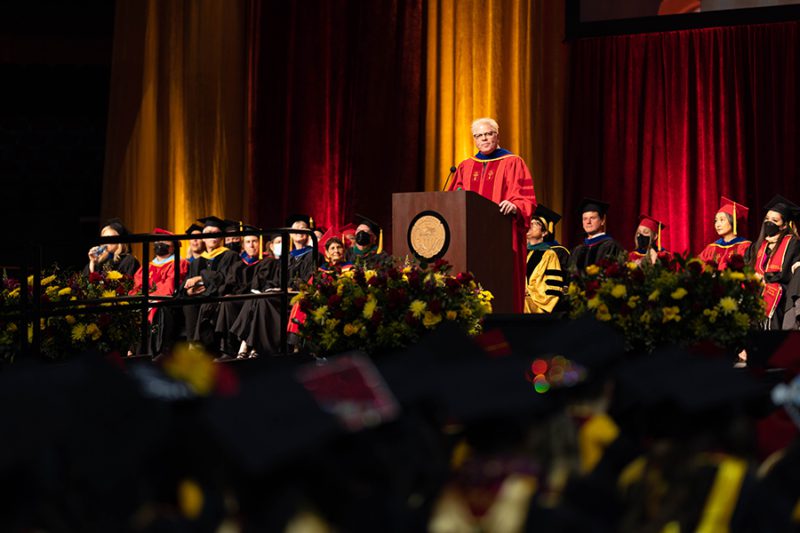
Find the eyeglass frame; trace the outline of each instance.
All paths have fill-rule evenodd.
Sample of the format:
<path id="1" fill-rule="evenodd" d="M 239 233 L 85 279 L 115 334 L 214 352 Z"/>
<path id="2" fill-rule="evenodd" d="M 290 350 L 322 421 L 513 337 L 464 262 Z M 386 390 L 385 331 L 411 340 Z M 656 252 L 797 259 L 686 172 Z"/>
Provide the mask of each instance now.
<path id="1" fill-rule="evenodd" d="M 488 132 L 480 133 L 472 135 L 475 140 L 478 140 L 485 137 L 489 138 L 495 136 L 499 133 L 496 131 L 490 131 Z"/>

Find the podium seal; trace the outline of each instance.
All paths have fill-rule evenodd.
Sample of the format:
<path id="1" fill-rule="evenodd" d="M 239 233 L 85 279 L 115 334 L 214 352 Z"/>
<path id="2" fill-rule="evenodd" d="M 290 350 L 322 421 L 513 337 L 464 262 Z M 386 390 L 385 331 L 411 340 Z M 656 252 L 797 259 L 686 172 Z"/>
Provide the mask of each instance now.
<path id="1" fill-rule="evenodd" d="M 434 261 L 444 256 L 448 249 L 450 241 L 450 229 L 444 217 L 436 211 L 424 211 L 419 213 L 414 217 L 409 225 L 407 237 L 409 249 L 418 260 L 426 262 Z"/>

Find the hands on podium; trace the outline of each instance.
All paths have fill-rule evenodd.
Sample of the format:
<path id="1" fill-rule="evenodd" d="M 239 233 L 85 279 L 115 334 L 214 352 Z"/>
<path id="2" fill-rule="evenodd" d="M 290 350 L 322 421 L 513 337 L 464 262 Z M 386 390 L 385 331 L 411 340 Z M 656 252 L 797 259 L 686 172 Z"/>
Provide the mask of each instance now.
<path id="1" fill-rule="evenodd" d="M 517 208 L 513 203 L 507 200 L 503 200 L 499 205 L 501 213 L 504 215 L 512 214 L 516 214 Z"/>

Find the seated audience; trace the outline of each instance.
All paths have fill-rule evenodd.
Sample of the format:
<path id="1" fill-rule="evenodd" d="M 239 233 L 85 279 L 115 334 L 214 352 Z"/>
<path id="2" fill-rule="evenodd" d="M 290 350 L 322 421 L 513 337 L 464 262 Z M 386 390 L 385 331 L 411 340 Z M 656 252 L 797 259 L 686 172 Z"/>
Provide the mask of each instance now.
<path id="1" fill-rule="evenodd" d="M 661 244 L 662 232 L 666 227 L 663 223 L 647 215 L 640 215 L 640 220 L 635 235 L 635 240 L 636 248 L 628 254 L 628 260 L 640 264 L 644 261 L 654 265 L 658 260 L 667 261 L 671 258 L 671 254 L 664 249 Z"/>
<path id="2" fill-rule="evenodd" d="M 581 203 L 580 208 L 583 229 L 587 236 L 582 243 L 574 248 L 571 254 L 569 265 L 570 269 L 582 271 L 588 266 L 596 263 L 602 259 L 616 260 L 620 255 L 625 253 L 624 248 L 606 232 L 607 214 L 610 204 L 606 202 L 589 198 L 585 198 Z"/>
<path id="3" fill-rule="evenodd" d="M 560 216 L 539 203 L 535 212 L 526 235 L 528 252 L 527 257 L 527 279 L 524 309 L 524 313 L 549 313 L 553 311 L 563 293 L 564 275 L 558 255 L 553 248 L 547 238 L 552 236 L 553 224 L 559 220 Z"/>
<path id="4" fill-rule="evenodd" d="M 126 243 L 111 243 L 93 247 L 88 253 L 89 262 L 82 272 L 87 275 L 91 272 L 114 270 L 128 276 L 133 276 L 140 266 L 138 261 L 130 252 L 130 245 Z M 129 232 L 119 218 L 111 218 L 101 230 L 101 237 L 118 236 L 128 236 Z"/>

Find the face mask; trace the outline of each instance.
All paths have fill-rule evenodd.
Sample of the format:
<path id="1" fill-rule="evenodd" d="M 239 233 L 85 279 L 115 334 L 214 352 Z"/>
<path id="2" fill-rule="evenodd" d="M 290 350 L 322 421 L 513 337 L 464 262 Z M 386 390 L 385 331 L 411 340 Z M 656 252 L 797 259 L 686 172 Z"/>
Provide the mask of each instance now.
<path id="1" fill-rule="evenodd" d="M 770 221 L 764 222 L 765 235 L 769 237 L 775 236 L 781 231 L 780 227 Z"/>
<path id="2" fill-rule="evenodd" d="M 242 248 L 241 247 L 241 242 L 236 241 L 228 243 L 224 246 L 235 252 L 240 253 Z"/>
<path id="3" fill-rule="evenodd" d="M 649 247 L 650 243 L 650 237 L 643 235 L 636 235 L 637 249 L 646 249 Z"/>
<path id="4" fill-rule="evenodd" d="M 154 246 L 154 252 L 156 256 L 165 256 L 169 255 L 169 245 L 165 243 L 155 243 Z"/>
<path id="5" fill-rule="evenodd" d="M 276 243 L 272 245 L 273 255 L 277 258 L 281 257 L 282 249 L 282 243 Z"/>
<path id="6" fill-rule="evenodd" d="M 368 246 L 371 244 L 372 240 L 371 234 L 365 231 L 359 231 L 356 235 L 356 243 L 360 246 Z"/>

